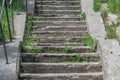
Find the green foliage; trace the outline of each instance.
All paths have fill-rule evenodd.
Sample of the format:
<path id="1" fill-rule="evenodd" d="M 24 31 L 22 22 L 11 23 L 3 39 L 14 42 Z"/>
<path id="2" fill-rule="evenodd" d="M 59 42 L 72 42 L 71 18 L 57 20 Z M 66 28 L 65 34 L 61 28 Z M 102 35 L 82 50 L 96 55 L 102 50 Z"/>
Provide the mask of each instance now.
<path id="1" fill-rule="evenodd" d="M 115 31 L 115 26 L 110 25 L 112 26 L 106 25 L 105 25 L 107 33 L 107 38 L 112 39 L 113 39 L 117 38 L 116 29 Z"/>
<path id="2" fill-rule="evenodd" d="M 28 46 L 33 44 L 33 41 L 29 39 L 29 36 L 31 32 L 32 26 L 32 17 L 29 16 L 28 18 L 28 22 L 26 24 L 25 30 L 25 34 L 23 40 L 22 46 Z"/>
<path id="3" fill-rule="evenodd" d="M 73 50 L 71 46 L 66 46 L 62 51 L 62 53 L 68 53 L 73 52 Z"/>
<path id="4" fill-rule="evenodd" d="M 85 12 L 81 13 L 81 14 L 76 16 L 75 18 L 80 21 L 81 20 L 85 20 L 86 16 Z"/>
<path id="5" fill-rule="evenodd" d="M 100 59 L 98 57 L 98 60 L 93 58 L 91 58 L 88 56 L 80 56 L 80 54 L 78 54 L 73 57 L 69 58 L 63 57 L 63 61 L 61 62 L 84 62 L 97 61 Z"/>
<path id="6" fill-rule="evenodd" d="M 22 46 L 22 50 L 21 50 L 22 52 L 27 52 L 27 53 L 45 53 L 45 52 L 49 52 L 49 53 L 70 53 L 73 52 L 73 50 L 72 47 L 69 47 L 67 46 L 67 47 L 61 49 L 58 49 L 58 48 L 48 48 L 49 47 L 41 48 L 41 49 L 31 49 L 27 47 L 27 45 L 25 45 L 26 43 L 24 42 Z M 29 44 L 28 45 L 29 45 Z"/>
<path id="7" fill-rule="evenodd" d="M 5 40 L 9 40 L 9 32 L 8 32 L 8 25 L 7 24 L 9 24 L 7 23 L 7 18 L 6 18 L 5 8 L 4 8 L 3 16 L 2 16 L 2 26 L 3 26 L 3 32 L 4 32 Z M 12 31 L 12 19 L 11 18 L 12 18 L 11 9 L 10 9 L 10 5 L 8 5 L 9 22 L 10 21 L 10 26 Z M 17 11 L 17 8 L 18 6 L 17 6 L 18 2 L 17 2 L 18 0 L 13 0 L 13 10 L 15 12 Z M 21 10 L 24 11 L 24 4 L 23 4 L 23 0 L 20 0 Z M 0 11 L 1 11 L 1 6 L 2 6 L 2 0 L 0 0 Z M 0 36 L 0 41 L 1 41 L 1 36 Z M 10 0 L 7 0 L 8 3 Z M 12 33 L 12 37 L 14 34 Z M 1 35 L 1 34 L 0 34 Z"/>
<path id="8" fill-rule="evenodd" d="M 95 39 L 93 39 L 89 34 L 87 37 L 82 40 L 82 43 L 86 46 L 96 46 L 96 44 L 97 44 Z"/>
<path id="9" fill-rule="evenodd" d="M 34 20 L 45 21 L 45 18 L 41 16 L 37 17 L 39 18 L 34 18 L 36 19 Z"/>
<path id="10" fill-rule="evenodd" d="M 97 11 L 95 12 L 100 11 L 101 5 L 102 3 L 106 3 L 110 0 L 94 0 L 94 11 Z"/>
<path id="11" fill-rule="evenodd" d="M 107 17 L 108 17 L 108 14 L 107 10 L 103 10 L 102 13 L 102 17 L 104 22 L 105 22 Z"/>
<path id="12" fill-rule="evenodd" d="M 101 0 L 94 0 L 94 9 L 96 12 L 100 10 L 101 6 Z"/>
<path id="13" fill-rule="evenodd" d="M 110 12 L 118 14 L 120 13 L 120 0 L 108 0 L 108 7 L 110 11 Z"/>

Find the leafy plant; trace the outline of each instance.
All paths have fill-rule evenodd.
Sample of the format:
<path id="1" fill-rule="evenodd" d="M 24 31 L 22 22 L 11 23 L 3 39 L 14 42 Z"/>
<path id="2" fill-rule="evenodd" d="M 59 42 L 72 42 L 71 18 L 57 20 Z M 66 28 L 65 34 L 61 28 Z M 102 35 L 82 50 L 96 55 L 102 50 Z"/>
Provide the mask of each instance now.
<path id="1" fill-rule="evenodd" d="M 103 10 L 102 13 L 102 17 L 104 22 L 105 22 L 107 17 L 108 17 L 108 14 L 107 10 Z"/>
<path id="2" fill-rule="evenodd" d="M 85 12 L 81 13 L 81 14 L 76 16 L 75 18 L 80 21 L 81 20 L 85 20 L 86 16 Z"/>
<path id="3" fill-rule="evenodd" d="M 101 6 L 101 0 L 94 0 L 94 9 L 96 12 L 100 10 Z"/>
<path id="4" fill-rule="evenodd" d="M 105 25 L 107 33 L 107 38 L 112 39 L 117 38 L 117 36 L 116 31 L 114 26 Z"/>
<path id="5" fill-rule="evenodd" d="M 45 18 L 41 16 L 37 17 L 39 18 L 34 18 L 36 19 L 34 20 L 45 21 Z"/>
<path id="6" fill-rule="evenodd" d="M 119 14 L 120 10 L 120 0 L 108 0 L 108 8 L 110 12 L 114 13 Z"/>
<path id="7" fill-rule="evenodd" d="M 95 39 L 93 39 L 89 34 L 87 37 L 82 40 L 82 43 L 86 46 L 96 46 L 96 44 L 97 44 Z"/>
<path id="8" fill-rule="evenodd" d="M 66 53 L 73 52 L 73 50 L 71 46 L 66 46 L 62 51 L 62 53 Z"/>

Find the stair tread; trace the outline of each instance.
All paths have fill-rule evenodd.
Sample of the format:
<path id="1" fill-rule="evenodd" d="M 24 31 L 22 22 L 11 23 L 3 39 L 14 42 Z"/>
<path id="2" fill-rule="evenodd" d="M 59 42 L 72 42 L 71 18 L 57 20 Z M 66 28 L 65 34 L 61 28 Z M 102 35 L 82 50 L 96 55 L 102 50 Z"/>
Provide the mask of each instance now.
<path id="1" fill-rule="evenodd" d="M 87 76 L 88 75 L 95 75 L 95 76 L 99 75 L 103 75 L 103 72 L 99 72 L 95 73 L 94 71 L 94 73 L 92 72 L 90 73 L 66 73 L 68 74 L 64 73 L 49 73 L 41 74 L 29 73 L 21 73 L 20 76 L 34 76 L 39 77 L 52 76 L 68 76 L 77 75 L 75 76 L 83 75 Z"/>
<path id="2" fill-rule="evenodd" d="M 67 62 L 55 63 L 46 63 L 42 62 L 44 63 L 40 62 L 21 62 L 21 64 L 25 65 L 23 64 L 29 65 L 33 64 L 34 65 L 101 65 L 103 64 L 99 61 L 97 62 L 79 62 L 73 63 L 75 62 L 70 63 L 72 62 Z"/>

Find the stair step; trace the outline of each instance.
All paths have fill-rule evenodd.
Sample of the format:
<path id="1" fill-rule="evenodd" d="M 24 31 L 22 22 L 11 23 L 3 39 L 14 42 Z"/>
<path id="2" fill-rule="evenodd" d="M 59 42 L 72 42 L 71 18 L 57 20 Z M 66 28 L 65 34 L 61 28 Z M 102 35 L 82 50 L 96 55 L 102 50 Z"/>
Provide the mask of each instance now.
<path id="1" fill-rule="evenodd" d="M 42 73 L 40 74 L 47 73 L 81 73 L 96 72 L 102 72 L 102 66 L 100 62 L 96 62 L 84 63 L 41 63 L 37 62 L 39 63 L 21 63 L 20 65 L 21 67 L 20 72 L 23 73 L 40 73 L 38 74 Z"/>
<path id="2" fill-rule="evenodd" d="M 68 45 L 73 46 L 83 46 L 85 44 L 81 43 L 36 43 L 32 45 L 35 46 L 35 45 L 38 46 L 70 46 Z"/>
<path id="3" fill-rule="evenodd" d="M 54 53 L 58 52 L 69 53 L 89 53 L 93 50 L 92 47 L 88 46 L 26 46 L 26 48 L 31 50 L 38 51 L 37 53 L 41 53 L 39 52 L 45 53 L 49 53 L 47 52 Z M 30 50 L 30 52 L 31 52 L 31 51 Z"/>
<path id="4" fill-rule="evenodd" d="M 100 55 L 97 53 L 71 53 L 73 54 L 69 53 L 65 54 L 66 53 L 53 53 L 55 54 L 47 53 L 42 54 L 44 53 L 21 53 L 21 62 L 34 62 L 49 63 L 57 63 L 66 62 L 64 63 L 69 62 L 98 62 L 100 59 Z M 76 58 L 81 58 L 79 60 Z"/>
<path id="5" fill-rule="evenodd" d="M 80 10 L 81 8 L 81 6 L 73 6 L 61 5 L 46 5 L 42 4 L 44 5 L 38 5 L 34 6 L 37 8 L 35 9 L 44 10 Z"/>
<path id="6" fill-rule="evenodd" d="M 66 27 L 62 26 L 51 26 L 43 27 L 37 26 L 33 26 L 33 30 L 36 31 L 42 31 L 40 30 L 45 31 L 87 31 L 87 26 L 86 25 L 84 26 L 64 26 Z"/>
<path id="7" fill-rule="evenodd" d="M 64 36 L 70 38 L 68 37 L 72 37 L 79 36 L 80 37 L 88 35 L 88 31 L 32 31 L 31 34 L 32 37 L 63 37 Z"/>
<path id="8" fill-rule="evenodd" d="M 76 15 L 81 13 L 83 11 L 79 10 L 41 10 L 37 9 L 35 10 L 36 14 L 72 14 Z"/>
<path id="9" fill-rule="evenodd" d="M 76 18 L 65 16 L 63 17 L 33 17 L 33 20 L 38 21 L 36 20 L 43 21 L 41 20 L 48 21 L 76 21 L 85 20 L 85 18 L 81 18 L 81 19 L 74 17 Z"/>
<path id="10" fill-rule="evenodd" d="M 49 17 L 66 17 L 64 16 L 71 17 L 76 17 L 78 15 L 72 14 L 35 14 L 37 13 L 33 14 L 36 16 Z M 80 15 L 80 14 L 81 13 L 77 14 Z"/>
<path id="11" fill-rule="evenodd" d="M 36 5 L 39 4 L 40 4 L 43 5 L 41 4 L 48 5 L 80 5 L 80 1 L 36 1 Z"/>
<path id="12" fill-rule="evenodd" d="M 65 74 L 67 73 L 59 73 L 61 74 L 56 73 L 58 74 L 54 73 L 53 75 L 53 73 L 43 74 L 32 74 L 30 73 L 20 74 L 19 78 L 20 76 L 20 80 L 103 80 L 103 73 L 101 72 L 97 73 L 69 73 Z"/>
<path id="13" fill-rule="evenodd" d="M 41 43 L 62 43 L 71 42 L 72 43 L 77 42 L 79 45 L 80 41 L 81 43 L 82 41 L 85 37 L 70 37 L 70 38 L 62 36 L 63 37 L 30 37 L 30 39 L 36 42 Z"/>
<path id="14" fill-rule="evenodd" d="M 86 21 L 33 21 L 33 26 L 44 26 L 45 27 L 49 25 L 50 26 L 77 26 L 81 25 L 82 26 L 86 25 Z"/>

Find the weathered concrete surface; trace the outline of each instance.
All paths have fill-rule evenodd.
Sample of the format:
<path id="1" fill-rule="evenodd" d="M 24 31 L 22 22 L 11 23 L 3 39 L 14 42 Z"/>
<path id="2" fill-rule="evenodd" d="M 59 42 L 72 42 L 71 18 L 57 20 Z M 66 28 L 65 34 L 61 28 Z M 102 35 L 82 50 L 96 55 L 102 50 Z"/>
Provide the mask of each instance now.
<path id="1" fill-rule="evenodd" d="M 82 0 L 82 8 L 85 13 L 86 13 L 87 19 L 88 24 L 90 33 L 92 36 L 98 40 L 99 40 L 100 45 L 99 46 L 100 49 L 99 50 L 102 55 L 103 66 L 104 76 L 104 80 L 120 80 L 120 49 L 119 42 L 115 40 L 106 40 L 104 39 L 106 35 L 106 34 L 103 22 L 101 15 L 101 13 L 99 12 L 95 13 L 93 9 L 93 0 Z"/>
<path id="2" fill-rule="evenodd" d="M 120 80 L 120 47 L 118 41 L 114 40 L 104 40 L 106 41 L 101 41 L 100 44 L 102 56 L 104 69 L 104 80 Z"/>
<path id="3" fill-rule="evenodd" d="M 101 13 L 99 12 L 95 13 L 93 9 L 93 0 L 81 0 L 83 13 L 84 11 L 86 13 L 87 21 L 89 29 L 89 31 L 92 37 L 96 38 L 98 40 L 104 40 L 105 36 L 106 36 L 106 32 L 104 26 L 103 19 L 102 21 Z"/>
<path id="4" fill-rule="evenodd" d="M 15 15 L 15 21 L 14 19 L 15 25 L 16 36 L 14 37 L 17 38 L 12 41 L 14 42 L 11 42 L 6 45 L 7 47 L 8 56 L 9 60 L 9 64 L 6 64 L 6 62 L 4 54 L 4 50 L 2 45 L 0 45 L 0 80 L 16 80 L 17 77 L 16 72 L 16 63 L 19 50 L 19 41 L 23 40 L 22 39 L 24 30 L 26 15 L 25 13 L 21 13 L 21 15 Z"/>
<path id="5" fill-rule="evenodd" d="M 27 0 L 28 2 L 27 6 L 27 10 L 28 14 L 32 14 L 33 15 L 34 14 L 35 4 L 35 0 Z"/>

